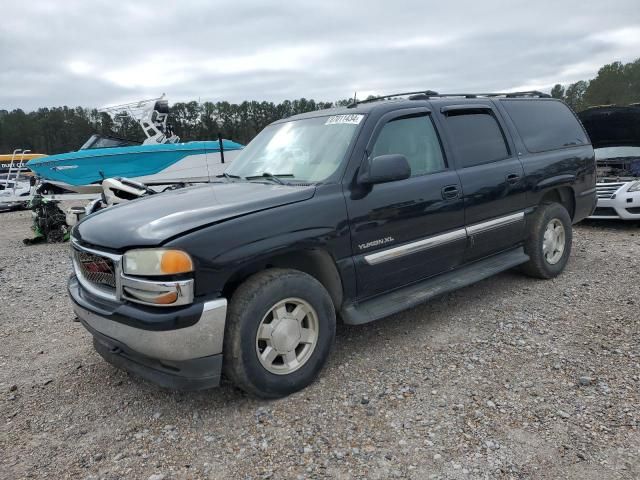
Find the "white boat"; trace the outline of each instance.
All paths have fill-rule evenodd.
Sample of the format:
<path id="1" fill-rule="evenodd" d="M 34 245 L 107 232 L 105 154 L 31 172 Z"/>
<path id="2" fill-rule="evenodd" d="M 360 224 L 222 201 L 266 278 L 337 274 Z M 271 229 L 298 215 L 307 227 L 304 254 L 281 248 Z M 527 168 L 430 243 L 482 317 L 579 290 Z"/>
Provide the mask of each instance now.
<path id="1" fill-rule="evenodd" d="M 167 125 L 169 110 L 168 103 L 163 97 L 110 107 L 100 110 L 113 116 L 121 115 L 124 111 L 137 120 L 147 138 L 142 144 L 112 137 L 94 135 L 77 151 L 30 160 L 27 165 L 43 182 L 50 186 L 50 194 L 65 191 L 84 193 L 101 192 L 101 181 L 107 178 L 124 177 L 150 185 L 164 185 L 188 182 L 207 182 L 222 173 L 243 147 L 238 143 L 220 138 L 212 141 L 201 141 L 181 142 Z"/>

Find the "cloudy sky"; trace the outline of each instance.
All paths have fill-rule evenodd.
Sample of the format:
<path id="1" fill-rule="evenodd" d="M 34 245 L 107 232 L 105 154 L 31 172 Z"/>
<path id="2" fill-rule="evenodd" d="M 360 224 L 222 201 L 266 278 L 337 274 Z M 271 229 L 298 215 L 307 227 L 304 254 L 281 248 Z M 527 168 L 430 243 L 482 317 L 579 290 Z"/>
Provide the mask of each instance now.
<path id="1" fill-rule="evenodd" d="M 154 97 L 166 92 L 170 102 L 195 99 L 239 101 L 249 99 L 277 101 L 302 97 L 330 101 L 353 96 L 422 89 L 442 91 L 491 91 L 535 88 L 549 90 L 554 83 L 567 83 L 594 76 L 599 66 L 616 60 L 629 61 L 640 56 L 640 0 L 587 1 L 583 0 L 525 1 L 516 0 L 416 1 L 355 1 L 343 0 L 289 1 L 239 0 L 228 2 L 205 0 L 156 1 L 94 0 L 3 0 L 0 36 L 0 108 L 32 109 L 41 106 L 70 105 L 99 106 Z"/>

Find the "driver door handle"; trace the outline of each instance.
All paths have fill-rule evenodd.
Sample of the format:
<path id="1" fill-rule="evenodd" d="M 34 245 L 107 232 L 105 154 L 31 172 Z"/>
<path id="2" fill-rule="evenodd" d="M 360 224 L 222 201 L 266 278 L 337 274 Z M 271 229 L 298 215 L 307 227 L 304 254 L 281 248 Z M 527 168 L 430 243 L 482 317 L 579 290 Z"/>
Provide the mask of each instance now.
<path id="1" fill-rule="evenodd" d="M 443 187 L 441 191 L 442 197 L 443 199 L 448 200 L 455 199 L 459 197 L 459 189 L 457 185 L 450 185 Z"/>
<path id="2" fill-rule="evenodd" d="M 511 173 L 506 176 L 506 179 L 507 183 L 512 184 L 518 183 L 517 182 L 520 180 L 521 176 L 515 173 Z"/>

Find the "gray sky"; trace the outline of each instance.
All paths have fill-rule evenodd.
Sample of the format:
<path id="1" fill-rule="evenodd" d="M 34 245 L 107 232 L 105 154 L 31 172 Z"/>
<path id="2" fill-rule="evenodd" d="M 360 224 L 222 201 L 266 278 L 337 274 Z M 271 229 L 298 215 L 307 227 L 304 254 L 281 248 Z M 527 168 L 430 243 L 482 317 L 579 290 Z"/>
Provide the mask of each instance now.
<path id="1" fill-rule="evenodd" d="M 617 60 L 625 62 L 640 56 L 640 0 L 477 1 L 354 1 L 340 0 L 292 1 L 238 0 L 231 2 L 203 0 L 160 1 L 88 0 L 2 0 L 2 27 L 0 31 L 0 109 L 66 105 L 99 106 L 154 97 L 165 92 L 171 103 L 190 99 L 239 101 L 247 99 L 278 101 L 303 97 L 327 101 L 348 98 L 357 90 L 359 96 L 420 89 L 443 91 L 491 91 L 535 88 L 549 90 L 554 83 L 566 83 L 593 77 L 601 65 Z"/>

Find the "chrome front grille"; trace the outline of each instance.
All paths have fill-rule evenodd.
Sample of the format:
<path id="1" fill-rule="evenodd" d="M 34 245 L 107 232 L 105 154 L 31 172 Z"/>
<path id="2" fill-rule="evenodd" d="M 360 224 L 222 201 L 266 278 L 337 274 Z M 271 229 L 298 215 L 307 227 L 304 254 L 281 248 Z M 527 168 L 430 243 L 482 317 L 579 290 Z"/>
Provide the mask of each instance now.
<path id="1" fill-rule="evenodd" d="M 74 264 L 77 272 L 83 280 L 92 284 L 96 287 L 108 291 L 115 292 L 116 286 L 116 272 L 114 263 L 112 259 L 88 252 L 78 250 L 74 248 L 73 251 Z"/>
<path id="2" fill-rule="evenodd" d="M 626 183 L 624 182 L 612 182 L 610 183 L 598 183 L 596 189 L 598 198 L 607 199 L 612 198 L 616 191 Z"/>
<path id="3" fill-rule="evenodd" d="M 82 246 L 72 237 L 72 260 L 75 274 L 80 285 L 91 294 L 110 301 L 117 301 L 124 300 L 142 304 L 160 307 L 172 307 L 186 305 L 193 303 L 194 297 L 194 279 L 172 280 L 150 280 L 127 276 L 122 273 L 122 255 L 105 252 Z M 168 293 L 175 293 L 176 299 L 172 302 L 166 304 L 149 300 L 144 295 L 159 296 Z"/>

